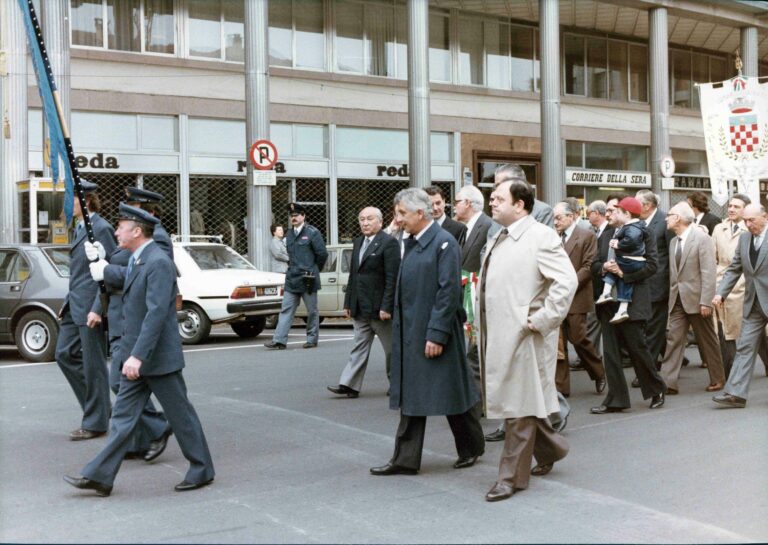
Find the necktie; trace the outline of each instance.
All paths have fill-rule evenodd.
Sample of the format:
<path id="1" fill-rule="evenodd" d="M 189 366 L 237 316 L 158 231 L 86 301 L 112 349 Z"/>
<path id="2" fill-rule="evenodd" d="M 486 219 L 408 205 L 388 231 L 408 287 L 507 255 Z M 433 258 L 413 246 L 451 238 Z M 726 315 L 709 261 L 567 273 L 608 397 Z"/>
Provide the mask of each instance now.
<path id="1" fill-rule="evenodd" d="M 463 247 L 467 237 L 467 231 L 463 231 L 458 241 L 460 246 Z"/>
<path id="2" fill-rule="evenodd" d="M 736 223 L 732 224 L 732 234 L 736 234 L 736 233 L 738 230 L 738 224 L 734 224 Z"/>
<path id="3" fill-rule="evenodd" d="M 561 237 L 562 245 L 564 246 L 566 242 L 567 234 L 565 231 L 561 233 Z"/>
<path id="4" fill-rule="evenodd" d="M 132 271 L 135 262 L 135 258 L 132 254 L 127 265 L 126 278 L 128 278 L 129 277 Z"/>
<path id="5" fill-rule="evenodd" d="M 366 237 L 364 240 L 360 250 L 359 257 L 359 264 L 361 264 L 365 253 L 370 243 L 370 239 Z"/>
<path id="6" fill-rule="evenodd" d="M 416 238 L 410 237 L 405 239 L 404 240 L 404 250 L 403 257 L 407 254 L 416 246 L 417 242 Z"/>
<path id="7" fill-rule="evenodd" d="M 677 237 L 678 239 L 676 248 L 675 253 L 675 259 L 676 267 L 679 271 L 682 255 L 682 239 L 681 237 Z"/>

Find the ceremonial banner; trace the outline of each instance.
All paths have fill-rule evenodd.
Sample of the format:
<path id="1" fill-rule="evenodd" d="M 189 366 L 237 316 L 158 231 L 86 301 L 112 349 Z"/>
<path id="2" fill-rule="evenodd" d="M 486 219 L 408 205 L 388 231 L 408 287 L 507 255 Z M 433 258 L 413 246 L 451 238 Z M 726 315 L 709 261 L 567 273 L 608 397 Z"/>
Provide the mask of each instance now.
<path id="1" fill-rule="evenodd" d="M 727 180 L 737 180 L 739 193 L 747 194 L 754 202 L 759 202 L 759 178 L 768 178 L 768 83 L 759 84 L 758 78 L 738 76 L 718 84 L 707 83 L 699 85 L 701 107 L 713 200 L 722 206 L 728 199 Z"/>

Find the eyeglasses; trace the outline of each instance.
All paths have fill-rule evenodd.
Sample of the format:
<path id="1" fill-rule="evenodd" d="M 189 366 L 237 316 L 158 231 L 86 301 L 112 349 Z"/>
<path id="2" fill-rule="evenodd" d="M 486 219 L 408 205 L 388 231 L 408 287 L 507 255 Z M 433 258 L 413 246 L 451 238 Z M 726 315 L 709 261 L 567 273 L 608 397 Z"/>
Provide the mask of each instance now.
<path id="1" fill-rule="evenodd" d="M 454 206 L 458 205 L 460 203 L 464 202 L 468 202 L 468 199 L 455 199 L 453 205 L 454 203 Z"/>
<path id="2" fill-rule="evenodd" d="M 666 217 L 669 217 L 667 218 L 680 215 L 676 213 L 667 213 Z"/>

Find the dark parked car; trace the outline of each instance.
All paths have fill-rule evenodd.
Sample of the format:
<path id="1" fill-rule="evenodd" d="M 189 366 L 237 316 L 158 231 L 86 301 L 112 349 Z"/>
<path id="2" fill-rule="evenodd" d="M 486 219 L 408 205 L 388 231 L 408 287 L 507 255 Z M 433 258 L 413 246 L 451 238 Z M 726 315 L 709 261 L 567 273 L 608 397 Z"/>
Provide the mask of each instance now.
<path id="1" fill-rule="evenodd" d="M 23 358 L 34 362 L 53 361 L 59 328 L 57 318 L 68 290 L 69 262 L 69 247 L 63 245 L 0 244 L 0 343 L 15 343 Z"/>

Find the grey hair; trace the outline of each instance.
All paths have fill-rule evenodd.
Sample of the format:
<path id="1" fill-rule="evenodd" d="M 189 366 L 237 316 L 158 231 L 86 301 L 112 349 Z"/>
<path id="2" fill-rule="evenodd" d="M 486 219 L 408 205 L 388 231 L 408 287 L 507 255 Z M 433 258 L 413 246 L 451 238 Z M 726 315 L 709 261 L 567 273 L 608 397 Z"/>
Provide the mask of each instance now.
<path id="1" fill-rule="evenodd" d="M 636 198 L 641 201 L 641 204 L 651 204 L 655 208 L 657 208 L 659 204 L 659 197 L 652 191 L 647 189 L 643 189 L 636 192 Z"/>
<path id="2" fill-rule="evenodd" d="M 683 223 L 690 224 L 694 223 L 696 216 L 691 206 L 686 202 L 684 201 L 677 204 L 672 208 L 676 210 L 675 214 L 676 213 L 683 222 Z"/>
<path id="3" fill-rule="evenodd" d="M 574 209 L 574 203 L 567 201 L 562 201 L 557 203 L 554 207 L 562 207 L 566 214 L 570 214 L 574 216 L 578 216 L 578 209 Z"/>
<path id="4" fill-rule="evenodd" d="M 362 209 L 358 215 L 364 210 L 369 208 L 374 210 L 374 212 L 376 216 L 379 220 L 383 222 L 383 215 L 380 209 L 376 207 L 371 206 L 367 206 Z"/>
<path id="5" fill-rule="evenodd" d="M 596 200 L 589 204 L 588 208 L 588 212 L 597 212 L 599 215 L 604 216 L 606 215 L 606 202 L 601 200 Z"/>
<path id="6" fill-rule="evenodd" d="M 394 205 L 402 204 L 409 212 L 415 212 L 419 210 L 423 211 L 425 216 L 431 218 L 431 202 L 427 192 L 419 188 L 408 188 L 398 192 L 394 198 Z"/>
<path id="7" fill-rule="evenodd" d="M 462 195 L 470 202 L 471 206 L 474 211 L 482 211 L 484 207 L 484 197 L 481 191 L 475 185 L 468 185 L 462 187 L 457 194 L 457 198 Z"/>
<path id="8" fill-rule="evenodd" d="M 494 170 L 494 179 L 501 177 L 501 180 L 496 185 L 500 184 L 507 181 L 519 180 L 527 182 L 527 178 L 523 169 L 517 164 L 508 163 L 501 165 Z"/>
<path id="9" fill-rule="evenodd" d="M 740 200 L 746 205 L 748 205 L 752 203 L 752 201 L 750 197 L 744 194 L 738 193 L 737 193 L 733 195 L 732 194 L 731 199 L 736 199 Z"/>

